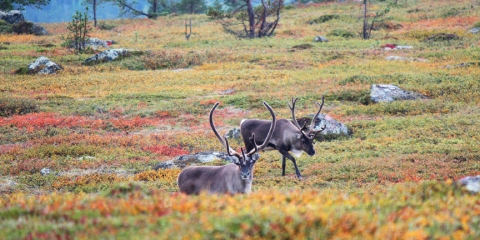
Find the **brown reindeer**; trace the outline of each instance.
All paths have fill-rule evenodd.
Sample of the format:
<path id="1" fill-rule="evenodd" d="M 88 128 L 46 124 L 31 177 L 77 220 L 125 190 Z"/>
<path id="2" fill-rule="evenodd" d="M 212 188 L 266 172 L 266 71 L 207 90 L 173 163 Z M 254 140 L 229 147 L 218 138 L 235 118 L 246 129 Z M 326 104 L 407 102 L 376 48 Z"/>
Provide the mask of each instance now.
<path id="1" fill-rule="evenodd" d="M 315 115 L 309 127 L 307 129 L 306 124 L 300 126 L 295 116 L 295 105 L 298 99 L 298 98 L 292 99 L 292 105 L 288 104 L 292 114 L 292 120 L 284 119 L 278 119 L 276 127 L 271 138 L 269 139 L 267 148 L 263 151 L 276 150 L 282 154 L 282 176 L 285 176 L 286 158 L 290 159 L 294 165 L 297 177 L 301 179 L 302 177 L 296 163 L 295 159 L 289 152 L 289 151 L 298 158 L 304 151 L 310 156 L 316 155 L 313 145 L 313 141 L 316 135 L 317 134 L 325 129 L 325 127 L 319 130 L 314 130 L 314 121 L 318 116 L 324 104 L 324 98 L 322 95 L 322 103 L 321 105 L 317 103 L 319 110 Z M 271 125 L 271 121 L 267 120 L 249 119 L 245 119 L 241 121 L 240 127 L 240 131 L 247 151 L 254 149 L 254 144 L 247 138 L 255 133 L 255 140 L 258 141 L 263 142 L 267 140 L 267 134 L 266 130 L 269 125 Z"/>
<path id="2" fill-rule="evenodd" d="M 210 193 L 224 194 L 225 193 L 233 194 L 240 193 L 250 193 L 253 179 L 253 171 L 254 165 L 259 158 L 258 151 L 265 148 L 273 134 L 276 124 L 276 119 L 275 114 L 268 104 L 264 102 L 265 107 L 267 108 L 272 116 L 272 120 L 269 125 L 269 130 L 265 137 L 265 139 L 261 145 L 256 145 L 255 134 L 248 138 L 252 147 L 246 154 L 242 147 L 241 154 L 230 148 L 227 138 L 224 141 L 217 131 L 213 123 L 213 114 L 219 103 L 216 103 L 210 112 L 210 125 L 214 133 L 225 148 L 230 156 L 234 156 L 237 160 L 232 163 L 222 166 L 193 166 L 185 168 L 178 176 L 177 183 L 181 192 L 188 194 L 198 194 L 203 191 Z"/>

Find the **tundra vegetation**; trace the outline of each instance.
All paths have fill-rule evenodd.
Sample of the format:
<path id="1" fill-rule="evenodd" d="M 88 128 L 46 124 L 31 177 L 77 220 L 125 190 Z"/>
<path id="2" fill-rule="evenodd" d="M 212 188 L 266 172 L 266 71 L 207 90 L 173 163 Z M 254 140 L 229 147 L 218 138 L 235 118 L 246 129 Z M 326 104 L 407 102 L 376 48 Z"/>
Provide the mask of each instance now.
<path id="1" fill-rule="evenodd" d="M 480 67 L 479 35 L 469 34 L 468 30 L 480 22 L 478 1 L 401 0 L 391 6 L 391 1 L 376 1 L 368 7 L 373 12 L 389 7 L 390 11 L 379 28 L 374 27 L 368 40 L 363 40 L 360 34 L 363 24 L 361 3 L 352 2 L 288 6 L 283 10 L 280 24 L 271 38 L 236 39 L 204 15 L 178 16 L 106 21 L 113 29 L 92 29 L 90 37 L 115 40 L 120 47 L 149 51 L 145 54 L 93 66 L 82 66 L 81 62 L 92 55 L 82 53 L 76 54 L 61 46 L 61 36 L 68 33 L 66 22 L 45 25 L 49 36 L 2 34 L 0 39 L 0 228 L 4 239 L 103 238 L 221 238 L 264 239 L 296 237 L 315 239 L 440 239 L 445 238 L 480 239 L 480 197 L 456 186 L 455 181 L 466 175 L 480 175 Z M 302 156 L 297 160 L 304 179 L 298 181 L 292 168 L 287 168 L 285 177 L 281 176 L 281 162 L 277 151 L 263 152 L 255 165 L 255 175 L 251 195 L 207 195 L 189 196 L 178 193 L 176 182 L 180 169 L 149 170 L 158 163 L 185 154 L 207 151 L 224 151 L 209 126 L 207 114 L 216 101 L 224 107 L 217 110 L 215 125 L 221 135 L 239 124 L 242 118 L 270 119 L 261 102 L 268 101 L 279 118 L 290 118 L 291 113 L 286 103 L 293 96 L 301 98 L 296 107 L 296 116 L 302 117 L 310 113 L 323 94 L 326 100 L 322 112 L 348 125 L 354 131 L 351 137 L 332 139 L 316 143 L 314 156 Z M 429 96 L 430 100 L 408 101 L 373 104 L 366 101 L 372 83 L 389 83 Z M 63 65 L 64 70 L 54 75 L 23 75 L 14 73 L 41 55 Z M 184 21 L 191 18 L 194 26 L 188 42 L 184 35 Z M 385 51 L 383 44 L 411 45 L 413 49 Z M 390 54 L 429 61 L 385 61 Z M 455 38 L 424 41 L 437 34 L 455 34 Z M 330 41 L 321 43 L 312 42 L 315 35 L 327 35 Z M 310 23 L 324 15 L 339 16 L 324 22 Z M 41 175 L 42 168 L 50 168 L 51 174 Z M 352 33 L 348 36 L 327 34 L 334 32 Z M 311 44 L 310 48 L 293 48 L 303 44 Z M 227 164 L 218 160 L 214 165 Z"/>

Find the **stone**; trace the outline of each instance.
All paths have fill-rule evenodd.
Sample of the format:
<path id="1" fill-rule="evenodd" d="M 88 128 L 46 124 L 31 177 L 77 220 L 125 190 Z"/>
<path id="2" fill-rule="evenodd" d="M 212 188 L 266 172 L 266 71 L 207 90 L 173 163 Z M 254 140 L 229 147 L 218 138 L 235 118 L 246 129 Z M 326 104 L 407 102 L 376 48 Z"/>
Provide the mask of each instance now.
<path id="1" fill-rule="evenodd" d="M 317 42 L 328 42 L 328 39 L 326 37 L 322 36 L 315 36 L 314 40 L 312 41 Z"/>
<path id="2" fill-rule="evenodd" d="M 40 170 L 40 174 L 44 176 L 47 175 L 48 175 L 52 172 L 51 171 L 49 168 L 44 168 Z"/>
<path id="3" fill-rule="evenodd" d="M 397 86 L 388 84 L 373 84 L 371 87 L 370 97 L 372 102 L 376 103 L 383 102 L 392 102 L 398 100 L 412 100 L 423 99 L 427 99 L 429 98 L 419 93 L 407 91 L 401 89 Z"/>
<path id="4" fill-rule="evenodd" d="M 471 29 L 467 32 L 474 34 L 475 34 L 479 32 L 480 32 L 480 27 L 475 27 Z"/>
<path id="5" fill-rule="evenodd" d="M 480 191 L 480 175 L 476 175 L 478 176 L 468 176 L 458 180 L 458 183 L 463 186 L 469 191 L 473 193 L 479 193 Z"/>
<path id="6" fill-rule="evenodd" d="M 427 62 L 428 60 L 420 58 L 410 58 L 398 56 L 389 56 L 385 58 L 387 59 L 385 60 L 390 61 L 410 61 L 423 62 Z"/>
<path id="7" fill-rule="evenodd" d="M 23 14 L 20 11 L 16 10 L 11 10 L 13 11 L 6 12 L 0 11 L 0 20 L 3 20 L 8 23 L 11 24 L 19 23 L 20 22 L 25 21 Z"/>
<path id="8" fill-rule="evenodd" d="M 85 65 L 90 65 L 99 63 L 112 61 L 120 57 L 126 57 L 131 55 L 132 54 L 137 54 L 142 52 L 138 51 L 137 51 L 129 49 L 109 49 L 95 55 L 87 59 L 82 63 Z"/>
<path id="9" fill-rule="evenodd" d="M 182 168 L 193 165 L 212 162 L 216 160 L 223 160 L 229 162 L 233 162 L 237 158 L 230 156 L 226 153 L 222 152 L 202 152 L 200 153 L 184 155 L 178 157 L 174 159 L 159 163 L 153 168 L 154 170 L 163 169 L 178 168 Z"/>
<path id="10" fill-rule="evenodd" d="M 28 73 L 31 74 L 52 74 L 56 73 L 56 71 L 64 69 L 63 68 L 63 67 L 59 65 L 45 57 L 42 56 L 38 58 L 28 66 Z"/>
<path id="11" fill-rule="evenodd" d="M 344 124 L 339 122 L 330 116 L 325 114 L 319 114 L 315 120 L 314 123 L 314 130 L 319 130 L 325 127 L 325 129 L 319 133 L 322 135 L 332 137 L 336 136 L 341 135 L 347 136 L 352 134 L 352 131 L 348 129 L 348 127 Z M 305 117 L 304 117 L 297 119 L 298 124 L 302 127 L 305 123 L 307 127 L 311 124 L 311 120 L 314 116 L 314 114 L 310 114 Z"/>
<path id="12" fill-rule="evenodd" d="M 32 28 L 31 29 L 31 33 L 37 36 L 49 35 L 48 34 L 48 33 L 44 27 L 37 24 L 33 24 Z"/>
<path id="13" fill-rule="evenodd" d="M 233 128 L 233 129 L 226 133 L 224 136 L 225 137 L 230 140 L 230 139 L 234 140 L 238 142 L 240 142 L 242 138 L 241 139 L 240 129 L 238 128 Z"/>

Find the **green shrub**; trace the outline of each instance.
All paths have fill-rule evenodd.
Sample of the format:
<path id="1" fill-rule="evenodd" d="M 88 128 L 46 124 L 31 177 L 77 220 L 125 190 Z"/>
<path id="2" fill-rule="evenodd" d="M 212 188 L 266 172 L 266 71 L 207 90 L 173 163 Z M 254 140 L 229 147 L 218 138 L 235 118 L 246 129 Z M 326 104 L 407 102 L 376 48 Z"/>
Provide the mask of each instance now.
<path id="1" fill-rule="evenodd" d="M 335 92 L 331 93 L 326 96 L 326 100 L 348 101 L 357 102 L 366 105 L 370 104 L 371 100 L 370 99 L 370 90 L 360 90 L 362 91 L 346 90 L 348 91 L 343 91 Z"/>
<path id="2" fill-rule="evenodd" d="M 293 46 L 292 48 L 297 49 L 309 49 L 315 47 L 311 44 L 307 43 L 306 44 L 302 44 Z"/>
<path id="3" fill-rule="evenodd" d="M 3 117 L 7 117 L 16 114 L 25 114 L 38 111 L 38 108 L 34 101 L 30 99 L 23 98 L 1 97 L 0 98 L 0 116 Z"/>
<path id="4" fill-rule="evenodd" d="M 12 26 L 3 20 L 0 20 L 0 33 L 12 33 Z"/>
<path id="5" fill-rule="evenodd" d="M 11 26 L 14 33 L 21 34 L 32 34 L 33 22 L 23 21 L 21 22 L 16 23 Z"/>
<path id="6" fill-rule="evenodd" d="M 329 15 L 324 15 L 317 18 L 311 21 L 310 20 L 310 24 L 314 24 L 323 23 L 329 21 L 333 19 L 338 19 L 339 17 L 339 15 L 333 14 L 327 14 Z"/>
<path id="7" fill-rule="evenodd" d="M 329 36 L 337 36 L 345 38 L 353 38 L 354 36 L 354 34 L 353 33 L 343 29 L 335 29 L 328 33 Z"/>
<path id="8" fill-rule="evenodd" d="M 101 30 L 111 30 L 115 28 L 117 26 L 113 24 L 108 24 L 104 21 L 100 21 L 97 27 Z"/>

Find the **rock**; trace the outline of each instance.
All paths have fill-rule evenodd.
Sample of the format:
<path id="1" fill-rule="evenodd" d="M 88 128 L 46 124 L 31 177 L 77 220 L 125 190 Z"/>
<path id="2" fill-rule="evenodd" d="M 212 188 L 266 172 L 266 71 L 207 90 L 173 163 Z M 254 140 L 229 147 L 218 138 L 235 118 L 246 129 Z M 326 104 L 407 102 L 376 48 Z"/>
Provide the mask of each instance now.
<path id="1" fill-rule="evenodd" d="M 474 34 L 475 34 L 479 32 L 480 32 L 480 27 L 475 27 L 471 29 L 467 32 Z"/>
<path id="2" fill-rule="evenodd" d="M 384 47 L 384 50 L 400 50 L 409 49 L 413 49 L 413 47 L 411 46 L 392 44 L 386 44 L 381 47 Z"/>
<path id="3" fill-rule="evenodd" d="M 85 65 L 90 65 L 99 63 L 112 61 L 122 56 L 122 57 L 126 57 L 131 55 L 132 54 L 139 54 L 142 52 L 129 49 L 109 49 L 95 55 L 87 59 L 82 63 Z"/>
<path id="4" fill-rule="evenodd" d="M 428 99 L 428 97 L 418 93 L 406 91 L 401 89 L 395 85 L 377 84 L 373 84 L 371 87 L 370 97 L 372 102 L 376 103 L 383 102 L 392 102 L 396 100 L 411 100 L 424 99 Z"/>
<path id="5" fill-rule="evenodd" d="M 459 64 L 453 65 L 447 65 L 443 68 L 451 69 L 452 68 L 460 68 L 465 67 L 476 66 L 476 67 L 480 66 L 480 62 L 464 62 Z"/>
<path id="6" fill-rule="evenodd" d="M 390 61 L 410 61 L 423 62 L 427 62 L 428 60 L 420 58 L 410 58 L 398 56 L 389 56 L 385 58 L 387 59 L 385 60 Z"/>
<path id="7" fill-rule="evenodd" d="M 97 38 L 89 38 L 87 45 L 91 47 L 98 48 L 96 47 L 101 47 L 108 48 L 109 45 L 108 45 L 107 41 L 101 40 Z"/>
<path id="8" fill-rule="evenodd" d="M 37 36 L 48 35 L 48 33 L 44 27 L 40 26 L 41 25 L 34 24 L 31 29 L 31 33 Z"/>
<path id="9" fill-rule="evenodd" d="M 465 188 L 469 191 L 473 193 L 479 193 L 480 191 L 480 175 L 478 175 L 474 177 L 472 176 L 468 176 L 461 179 L 457 182 L 461 185 L 466 187 Z"/>
<path id="10" fill-rule="evenodd" d="M 233 162 L 236 157 L 230 156 L 226 153 L 221 152 L 203 152 L 199 153 L 186 155 L 183 155 L 171 160 L 157 164 L 153 169 L 156 170 L 160 169 L 179 168 L 183 168 L 188 166 L 193 165 L 204 163 L 212 162 L 216 160 L 224 160 L 228 162 Z"/>
<path id="11" fill-rule="evenodd" d="M 44 176 L 50 174 L 51 172 L 52 171 L 48 168 L 44 168 L 40 170 L 40 174 Z"/>
<path id="12" fill-rule="evenodd" d="M 13 11 L 6 12 L 0 11 L 0 20 L 3 20 L 8 23 L 11 24 L 19 23 L 20 22 L 25 21 L 23 14 L 20 11 L 16 10 L 11 10 Z"/>
<path id="13" fill-rule="evenodd" d="M 229 95 L 234 93 L 235 91 L 235 89 L 226 89 L 228 90 L 221 91 L 220 94 L 225 95 Z"/>
<path id="14" fill-rule="evenodd" d="M 242 138 L 241 139 L 240 129 L 238 128 L 234 128 L 228 132 L 223 136 L 230 140 L 231 139 L 236 140 L 234 141 L 240 142 Z"/>
<path id="15" fill-rule="evenodd" d="M 315 36 L 314 40 L 312 41 L 317 42 L 328 42 L 328 39 L 326 37 L 322 36 Z"/>
<path id="16" fill-rule="evenodd" d="M 11 25 L 12 31 L 17 34 L 25 34 L 44 35 L 48 35 L 48 33 L 45 29 L 45 28 L 32 22 L 26 21 L 22 21 Z"/>
<path id="17" fill-rule="evenodd" d="M 315 119 L 314 124 L 314 130 L 319 130 L 325 127 L 325 130 L 321 131 L 320 134 L 329 138 L 335 137 L 341 135 L 347 136 L 352 134 L 352 131 L 348 129 L 348 127 L 342 123 L 339 122 L 334 119 L 330 116 L 325 114 L 319 114 L 317 118 Z M 307 127 L 311 124 L 311 120 L 314 116 L 314 114 L 310 114 L 306 116 L 308 117 L 304 117 L 297 119 L 297 121 L 301 127 L 302 127 L 305 123 Z"/>
<path id="18" fill-rule="evenodd" d="M 44 74 L 53 74 L 57 71 L 63 69 L 63 67 L 59 65 L 45 57 L 42 56 L 38 58 L 28 66 L 28 73 L 31 74 L 39 74 L 37 73 Z"/>

